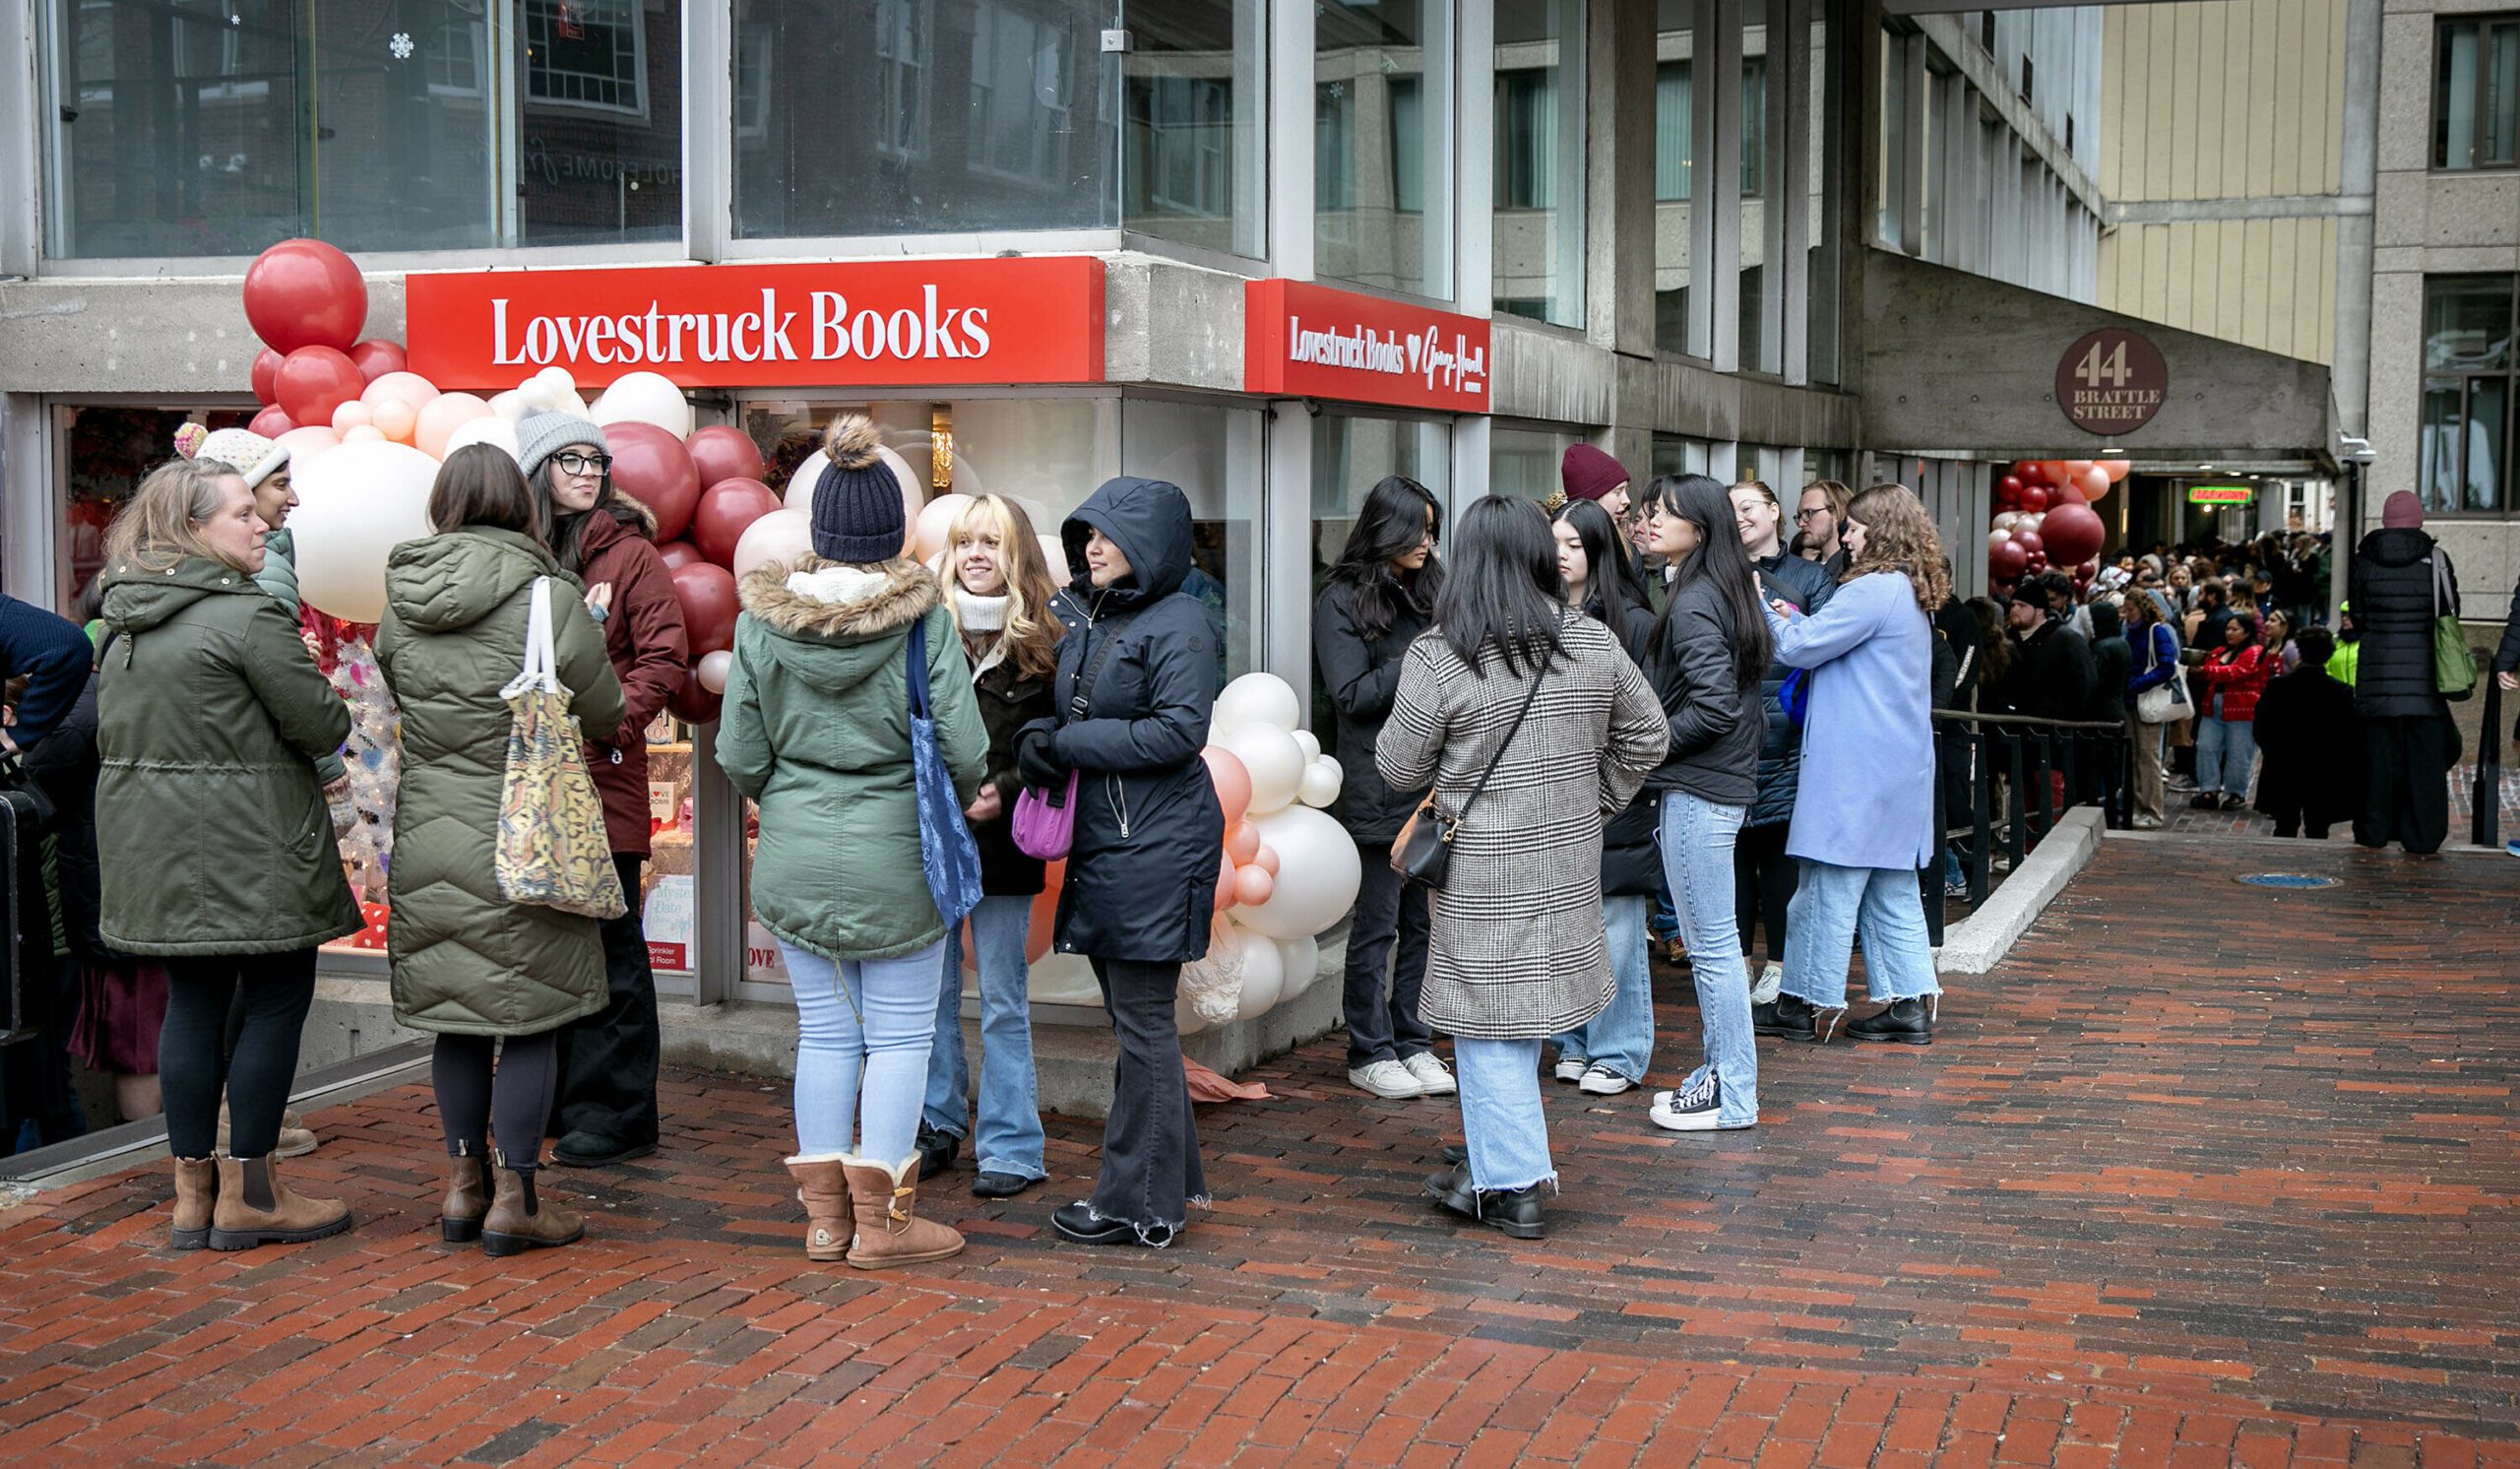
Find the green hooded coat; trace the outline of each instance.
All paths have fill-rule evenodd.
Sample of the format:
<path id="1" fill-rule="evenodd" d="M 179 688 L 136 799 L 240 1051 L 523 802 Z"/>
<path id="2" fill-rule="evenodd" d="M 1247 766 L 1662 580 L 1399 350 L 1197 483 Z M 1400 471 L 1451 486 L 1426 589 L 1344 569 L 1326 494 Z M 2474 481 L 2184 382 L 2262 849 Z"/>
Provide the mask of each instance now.
<path id="1" fill-rule="evenodd" d="M 989 744 L 962 647 L 933 576 L 906 557 L 862 570 L 806 556 L 793 567 L 775 564 L 746 576 L 716 753 L 728 778 L 761 807 L 751 889 L 754 914 L 768 930 L 789 944 L 837 961 L 879 960 L 914 953 L 944 937 L 944 926 L 923 875 L 914 788 L 905 657 L 910 625 L 924 618 L 935 739 L 963 806 L 974 800 L 985 772 Z M 828 582 L 817 596 L 789 588 L 790 570 Z"/>
<path id="2" fill-rule="evenodd" d="M 622 720 L 624 698 L 579 586 L 531 537 L 475 526 L 399 544 L 388 557 L 387 606 L 374 646 L 402 714 L 403 771 L 390 880 L 389 953 L 395 1012 L 400 1023 L 428 1032 L 502 1036 L 539 1034 L 595 1012 L 605 1003 L 606 982 L 597 920 L 505 900 L 494 875 L 495 841 L 512 715 L 500 692 L 521 671 L 533 582 L 549 576 L 557 675 L 587 735 L 608 738 Z"/>
<path id="3" fill-rule="evenodd" d="M 103 622 L 115 636 L 104 658 L 99 696 L 97 822 L 102 939 L 114 950 L 147 955 L 237 955 L 295 952 L 358 930 L 362 923 L 345 878 L 315 764 L 337 750 L 349 730 L 349 716 L 299 641 L 295 622 L 243 572 L 197 556 L 157 574 L 134 565 L 109 567 L 103 575 Z"/>

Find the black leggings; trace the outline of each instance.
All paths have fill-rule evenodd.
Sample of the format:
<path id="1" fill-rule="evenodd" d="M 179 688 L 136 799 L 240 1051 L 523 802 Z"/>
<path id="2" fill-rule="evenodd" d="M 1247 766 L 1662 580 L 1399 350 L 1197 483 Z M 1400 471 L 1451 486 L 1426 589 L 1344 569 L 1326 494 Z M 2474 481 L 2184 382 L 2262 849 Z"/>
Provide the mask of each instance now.
<path id="1" fill-rule="evenodd" d="M 1769 960 L 1781 963 L 1784 959 L 1790 903 L 1798 885 L 1799 862 L 1785 853 L 1791 823 L 1778 822 L 1742 829 L 1736 836 L 1734 865 L 1736 921 L 1744 958 L 1754 954 L 1754 928 L 1764 916 Z M 1755 968 L 1750 977 L 1754 987 L 1759 977 Z"/>
<path id="2" fill-rule="evenodd" d="M 507 1167 L 529 1170 L 537 1166 L 556 1086 L 559 1030 L 526 1036 L 501 1038 L 441 1033 L 435 1043 L 432 1062 L 433 1084 L 449 1155 L 484 1156 L 493 1127 Z"/>
<path id="3" fill-rule="evenodd" d="M 276 1149 L 283 1115 L 295 1074 L 303 1024 L 311 1006 L 318 951 L 311 948 L 270 955 L 168 957 L 168 1003 L 160 1035 L 159 1069 L 170 1152 L 178 1158 L 199 1159 L 212 1156 L 222 1090 L 231 1106 L 230 1156 L 242 1159 L 266 1157 Z M 231 1010 L 237 1019 L 232 1052 L 228 1040 Z"/>

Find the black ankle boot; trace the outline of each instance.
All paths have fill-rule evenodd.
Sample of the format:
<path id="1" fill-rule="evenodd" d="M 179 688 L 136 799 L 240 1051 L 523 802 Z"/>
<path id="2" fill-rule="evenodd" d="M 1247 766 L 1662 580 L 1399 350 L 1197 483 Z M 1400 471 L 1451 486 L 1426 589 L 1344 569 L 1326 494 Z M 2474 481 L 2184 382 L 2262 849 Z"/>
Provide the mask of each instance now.
<path id="1" fill-rule="evenodd" d="M 916 1135 L 916 1148 L 919 1158 L 918 1178 L 923 1181 L 951 1169 L 958 1155 L 961 1138 L 954 1134 L 939 1131 L 921 1122 Z"/>
<path id="2" fill-rule="evenodd" d="M 1807 1002 L 1791 993 L 1781 993 L 1774 1002 L 1752 1006 L 1753 1030 L 1758 1035 L 1779 1037 L 1809 1044 L 1817 1039 L 1814 1008 Z"/>
<path id="3" fill-rule="evenodd" d="M 1850 1039 L 1864 1042 L 1902 1044 L 1920 1046 L 1930 1044 L 1935 1008 L 1934 999 L 1910 997 L 1897 1000 L 1877 1015 L 1848 1023 L 1845 1030 Z"/>
<path id="4" fill-rule="evenodd" d="M 1479 1195 L 1479 1218 L 1481 1223 L 1499 1230 L 1512 1238 L 1524 1240 L 1541 1240 L 1545 1234 L 1543 1201 L 1544 1185 L 1535 1184 L 1524 1189 L 1485 1191 Z"/>

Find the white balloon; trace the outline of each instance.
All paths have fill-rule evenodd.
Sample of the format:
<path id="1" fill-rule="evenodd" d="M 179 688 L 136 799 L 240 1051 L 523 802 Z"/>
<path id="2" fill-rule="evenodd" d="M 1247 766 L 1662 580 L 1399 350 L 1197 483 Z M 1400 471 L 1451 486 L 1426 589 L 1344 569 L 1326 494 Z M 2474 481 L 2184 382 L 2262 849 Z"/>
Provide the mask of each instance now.
<path id="1" fill-rule="evenodd" d="M 1992 519 L 1991 526 L 1993 530 L 2010 532 L 2022 518 L 2022 513 L 2015 511 L 2004 511 L 1996 514 Z"/>
<path id="2" fill-rule="evenodd" d="M 926 498 L 925 478 L 914 471 L 902 455 L 887 445 L 878 445 L 876 453 L 893 472 L 902 493 L 905 521 L 904 553 L 911 551 Z"/>
<path id="3" fill-rule="evenodd" d="M 487 443 L 502 450 L 513 459 L 520 458 L 521 454 L 515 421 L 495 415 L 489 416 L 466 420 L 449 434 L 445 451 L 451 456 L 457 449 L 475 443 Z"/>
<path id="4" fill-rule="evenodd" d="M 954 525 L 964 511 L 976 501 L 970 495 L 949 492 L 930 502 L 919 511 L 913 529 L 913 555 L 923 561 L 934 561 L 947 550 Z"/>
<path id="5" fill-rule="evenodd" d="M 829 465 L 829 459 L 818 450 L 804 459 L 793 473 L 783 495 L 783 507 L 810 515 L 813 495 L 820 476 Z"/>
<path id="6" fill-rule="evenodd" d="M 731 664 L 731 652 L 718 650 L 704 655 L 698 662 L 696 670 L 697 682 L 708 692 L 723 694 L 726 686 Z"/>
<path id="7" fill-rule="evenodd" d="M 1292 733 L 1300 719 L 1300 705 L 1292 686 L 1272 672 L 1250 672 L 1231 681 L 1219 693 L 1212 708 L 1211 741 L 1217 741 L 1219 736 L 1255 723 Z"/>
<path id="8" fill-rule="evenodd" d="M 1304 768 L 1299 749 L 1289 731 L 1266 723 L 1246 723 L 1220 736 L 1212 734 L 1211 740 L 1239 757 L 1250 775 L 1253 795 L 1247 811 L 1253 815 L 1280 810 L 1295 799 Z"/>
<path id="9" fill-rule="evenodd" d="M 1297 798 L 1305 806 L 1325 808 L 1337 801 L 1343 784 L 1344 772 L 1334 757 L 1321 755 L 1305 766 L 1300 780 Z"/>
<path id="10" fill-rule="evenodd" d="M 1309 731 L 1300 728 L 1290 731 L 1307 766 L 1321 757 L 1322 753 L 1318 737 Z"/>
<path id="11" fill-rule="evenodd" d="M 513 425 L 534 410 L 523 389 L 515 389 L 493 395 L 488 401 L 493 413 L 502 419 Z"/>
<path id="12" fill-rule="evenodd" d="M 1062 540 L 1056 535 L 1041 535 L 1038 537 L 1041 546 L 1044 560 L 1054 585 L 1064 589 L 1072 579 L 1073 574 L 1068 562 Z"/>
<path id="13" fill-rule="evenodd" d="M 1243 940 L 1242 981 L 1234 1018 L 1248 1020 L 1263 1014 L 1278 1002 L 1284 991 L 1286 977 L 1283 957 L 1275 944 L 1259 937 L 1246 935 Z"/>
<path id="14" fill-rule="evenodd" d="M 1226 1023 L 1233 1018 L 1240 999 L 1245 951 L 1251 939 L 1221 915 L 1214 917 L 1207 955 L 1183 965 L 1178 988 L 1178 1013 L 1197 1015 L 1202 1025 Z"/>
<path id="15" fill-rule="evenodd" d="M 553 365 L 545 368 L 535 374 L 530 381 L 547 395 L 555 397 L 559 395 L 575 395 L 576 385 L 573 374 L 564 367 Z"/>
<path id="16" fill-rule="evenodd" d="M 1278 854 L 1280 865 L 1269 900 L 1262 905 L 1233 908 L 1228 916 L 1252 930 L 1276 938 L 1310 937 L 1332 926 L 1354 905 L 1362 872 L 1356 847 L 1344 828 L 1328 814 L 1305 805 L 1250 816 L 1263 842 Z"/>
<path id="17" fill-rule="evenodd" d="M 1299 937 L 1273 940 L 1281 955 L 1285 976 L 1281 996 L 1282 1003 L 1299 996 L 1319 976 L 1319 948 L 1317 940 L 1312 934 Z"/>
<path id="18" fill-rule="evenodd" d="M 679 386 L 660 373 L 634 370 L 615 380 L 592 405 L 591 416 L 599 426 L 625 421 L 644 422 L 658 427 L 682 440 L 693 432 L 693 413 Z"/>
<path id="19" fill-rule="evenodd" d="M 731 558 L 731 570 L 739 580 L 765 564 L 792 562 L 811 551 L 811 522 L 808 512 L 789 508 L 763 515 L 743 531 Z"/>
<path id="20" fill-rule="evenodd" d="M 331 615 L 363 625 L 378 622 L 384 609 L 386 561 L 395 544 L 432 535 L 426 506 L 440 466 L 418 449 L 389 441 L 345 442 L 298 471 L 291 481 L 301 503 L 291 515 L 300 599 Z"/>

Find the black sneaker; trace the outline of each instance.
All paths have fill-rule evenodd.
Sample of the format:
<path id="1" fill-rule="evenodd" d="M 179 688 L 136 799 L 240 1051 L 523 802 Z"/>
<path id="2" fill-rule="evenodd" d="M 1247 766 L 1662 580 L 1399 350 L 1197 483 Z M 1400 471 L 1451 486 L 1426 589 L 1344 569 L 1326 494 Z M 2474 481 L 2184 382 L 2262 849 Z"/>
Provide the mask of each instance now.
<path id="1" fill-rule="evenodd" d="M 1774 1002 L 1752 1006 L 1753 1029 L 1756 1035 L 1779 1037 L 1807 1044 L 1817 1041 L 1816 1011 L 1808 1002 L 1789 993 L 1781 993 Z"/>
<path id="2" fill-rule="evenodd" d="M 1721 1094 L 1720 1078 L 1710 1070 L 1695 1087 L 1659 1094 L 1649 1113 L 1650 1120 L 1667 1130 L 1681 1131 L 1717 1130 L 1725 1125 L 1720 1119 Z"/>
<path id="3" fill-rule="evenodd" d="M 989 1171 L 982 1171 L 977 1174 L 970 1191 L 976 1197 L 989 1198 L 1011 1197 L 1019 1194 L 1039 1181 L 1022 1175 Z"/>
<path id="4" fill-rule="evenodd" d="M 920 1161 L 918 1178 L 923 1181 L 950 1169 L 958 1156 L 961 1139 L 958 1135 L 937 1130 L 921 1122 L 916 1135 L 916 1147 Z"/>
<path id="5" fill-rule="evenodd" d="M 1904 1044 L 1918 1046 L 1929 1045 L 1937 1006 L 1933 996 L 1899 999 L 1879 1014 L 1847 1023 L 1845 1030 L 1850 1039 L 1864 1042 Z"/>

